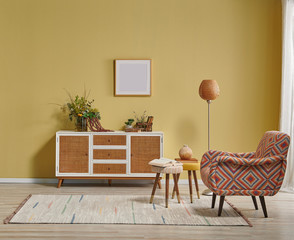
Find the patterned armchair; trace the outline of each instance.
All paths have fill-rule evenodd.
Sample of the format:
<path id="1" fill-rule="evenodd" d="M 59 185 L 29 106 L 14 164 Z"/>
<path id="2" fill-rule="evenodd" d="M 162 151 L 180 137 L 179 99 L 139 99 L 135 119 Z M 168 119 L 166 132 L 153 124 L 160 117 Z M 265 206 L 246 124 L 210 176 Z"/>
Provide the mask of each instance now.
<path id="1" fill-rule="evenodd" d="M 290 138 L 287 134 L 276 131 L 269 131 L 265 133 L 258 146 L 256 152 L 240 153 L 234 153 L 211 150 L 204 154 L 201 161 L 201 176 L 204 183 L 213 193 L 212 200 L 212 208 L 214 208 L 216 197 L 218 194 L 220 197 L 218 216 L 222 215 L 221 214 L 225 196 L 232 195 L 242 195 L 251 196 L 256 210 L 258 209 L 256 200 L 256 196 L 259 196 L 265 218 L 267 217 L 267 213 L 264 196 L 273 196 L 278 192 L 282 184 L 286 168 L 287 161 L 286 161 Z"/>

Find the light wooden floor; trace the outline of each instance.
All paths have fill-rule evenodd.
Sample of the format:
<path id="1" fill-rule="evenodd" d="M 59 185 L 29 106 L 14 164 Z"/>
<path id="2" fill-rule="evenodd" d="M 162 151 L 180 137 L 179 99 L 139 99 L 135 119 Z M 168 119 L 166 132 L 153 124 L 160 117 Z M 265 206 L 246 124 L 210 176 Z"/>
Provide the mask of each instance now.
<path id="1" fill-rule="evenodd" d="M 267 197 L 266 200 L 268 210 L 269 218 L 263 218 L 262 210 L 255 211 L 250 197 L 232 197 L 228 198 L 231 202 L 249 218 L 254 227 L 242 227 L 180 226 L 144 225 L 125 225 L 73 224 L 63 225 L 37 224 L 25 225 L 3 224 L 3 219 L 12 213 L 24 198 L 31 193 L 34 194 L 111 194 L 116 195 L 135 194 L 150 195 L 152 188 L 152 184 L 139 184 L 120 185 L 115 183 L 110 187 L 105 184 L 85 184 L 65 185 L 57 190 L 56 185 L 42 184 L 0 184 L 0 239 L 87 239 L 126 239 L 130 240 L 137 239 L 175 239 L 179 240 L 184 239 L 276 239 L 294 239 L 294 194 L 280 193 L 273 197 Z M 188 185 L 180 185 L 180 190 L 181 194 L 188 194 Z M 164 194 L 164 190 L 158 190 L 157 194 Z M 193 204 L 197 204 L 196 197 Z M 200 186 L 202 190 L 204 186 Z"/>

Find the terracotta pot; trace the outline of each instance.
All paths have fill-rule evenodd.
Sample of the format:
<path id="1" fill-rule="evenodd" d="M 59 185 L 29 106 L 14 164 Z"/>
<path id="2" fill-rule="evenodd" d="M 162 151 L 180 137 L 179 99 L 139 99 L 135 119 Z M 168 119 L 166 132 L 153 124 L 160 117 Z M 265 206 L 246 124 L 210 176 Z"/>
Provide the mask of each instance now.
<path id="1" fill-rule="evenodd" d="M 207 100 L 214 100 L 219 96 L 220 92 L 219 87 L 216 81 L 214 80 L 203 80 L 199 88 L 199 94 L 202 99 Z"/>
<path id="2" fill-rule="evenodd" d="M 179 151 L 179 155 L 181 159 L 186 160 L 188 160 L 192 158 L 192 152 L 191 148 L 190 148 L 186 145 L 184 145 Z"/>

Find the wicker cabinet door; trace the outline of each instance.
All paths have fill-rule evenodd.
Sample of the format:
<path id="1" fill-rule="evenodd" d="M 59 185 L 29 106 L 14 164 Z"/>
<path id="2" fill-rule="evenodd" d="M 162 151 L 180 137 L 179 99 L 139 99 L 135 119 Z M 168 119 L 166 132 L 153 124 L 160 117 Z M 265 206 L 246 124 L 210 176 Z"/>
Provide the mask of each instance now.
<path id="1" fill-rule="evenodd" d="M 132 136 L 131 139 L 131 173 L 151 173 L 151 166 L 147 164 L 152 160 L 160 157 L 160 136 Z"/>
<path id="2" fill-rule="evenodd" d="M 87 136 L 60 136 L 59 155 L 59 172 L 62 173 L 89 173 L 89 137 Z"/>

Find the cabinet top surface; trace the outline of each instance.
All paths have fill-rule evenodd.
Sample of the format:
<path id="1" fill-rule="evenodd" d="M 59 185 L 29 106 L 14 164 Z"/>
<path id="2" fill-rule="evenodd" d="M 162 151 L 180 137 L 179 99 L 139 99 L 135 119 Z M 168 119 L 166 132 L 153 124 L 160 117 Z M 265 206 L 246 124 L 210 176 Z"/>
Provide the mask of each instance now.
<path id="1" fill-rule="evenodd" d="M 128 135 L 134 135 L 138 134 L 142 135 L 146 134 L 147 135 L 158 134 L 162 134 L 164 133 L 159 131 L 145 132 L 126 132 L 122 131 L 106 132 L 89 132 L 91 131 L 84 132 L 80 132 L 69 130 L 62 130 L 55 133 L 58 134 L 72 134 L 76 135 L 91 134 L 100 135 L 98 134 L 105 135 L 115 135 L 119 134 Z"/>

